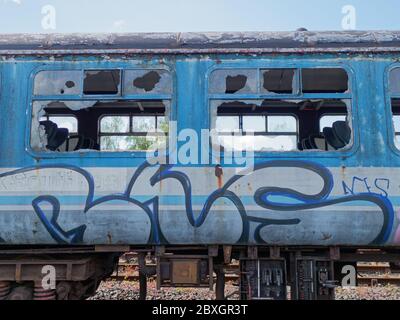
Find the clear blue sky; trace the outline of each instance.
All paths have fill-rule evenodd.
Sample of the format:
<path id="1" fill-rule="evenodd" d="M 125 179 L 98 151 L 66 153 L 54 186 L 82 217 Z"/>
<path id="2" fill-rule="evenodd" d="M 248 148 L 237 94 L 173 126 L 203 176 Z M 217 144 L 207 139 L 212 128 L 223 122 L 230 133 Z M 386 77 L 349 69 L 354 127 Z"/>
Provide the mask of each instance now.
<path id="1" fill-rule="evenodd" d="M 353 5 L 356 10 L 356 29 L 361 30 L 400 30 L 400 0 L 242 0 L 86 0 L 0 0 L 0 33 L 28 32 L 32 33 L 57 32 L 144 32 L 170 31 L 174 32 L 183 31 L 263 31 L 294 30 L 300 27 L 305 27 L 311 30 L 342 30 L 342 6 L 347 5 Z M 41 12 L 43 6 L 49 4 L 55 8 L 56 16 L 56 28 L 49 30 L 42 27 L 43 14 Z"/>

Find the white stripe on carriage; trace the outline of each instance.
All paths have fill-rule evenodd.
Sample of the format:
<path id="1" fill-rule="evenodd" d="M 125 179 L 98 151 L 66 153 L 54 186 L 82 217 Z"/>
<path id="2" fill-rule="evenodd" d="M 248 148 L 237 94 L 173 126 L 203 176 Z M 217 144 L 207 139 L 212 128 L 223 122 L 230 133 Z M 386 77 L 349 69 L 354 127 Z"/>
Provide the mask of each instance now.
<path id="1" fill-rule="evenodd" d="M 69 196 L 87 196 L 88 189 L 83 176 L 76 172 L 68 177 L 60 173 L 72 170 L 60 168 L 43 169 L 18 174 L 24 177 L 14 178 L 16 175 L 0 178 L 0 196 L 36 195 L 48 193 Z M 346 183 L 347 187 L 352 188 L 354 182 L 354 192 L 358 193 L 371 191 L 382 195 L 386 189 L 385 181 L 375 179 L 388 179 L 390 183 L 389 196 L 400 196 L 400 189 L 395 187 L 394 177 L 400 175 L 400 168 L 387 168 L 349 167 L 344 170 L 331 166 L 330 170 L 334 178 L 334 185 L 331 196 L 342 196 L 344 192 L 342 181 Z M 247 188 L 247 183 L 236 182 L 235 192 L 240 196 L 252 196 L 256 188 L 267 185 L 276 185 L 292 188 L 311 195 L 320 191 L 322 179 L 317 175 L 299 168 L 287 168 L 291 173 L 303 170 L 302 175 L 306 175 L 310 179 L 305 179 L 300 183 L 295 179 L 296 175 L 290 174 L 284 175 L 276 169 L 267 168 L 260 171 L 268 170 L 268 179 L 260 178 L 261 173 L 251 178 L 244 177 L 243 179 L 250 179 L 251 188 Z M 123 192 L 137 168 L 93 167 L 83 168 L 92 174 L 95 185 L 94 193 L 96 197 Z M 178 167 L 172 170 L 184 172 L 192 181 L 193 196 L 209 195 L 218 188 L 217 181 L 209 178 L 215 176 L 214 167 L 206 168 Z M 153 188 L 147 181 L 154 174 L 157 168 L 155 167 L 143 172 L 133 189 L 132 194 L 139 191 L 144 196 L 152 196 L 159 193 L 171 196 L 182 195 L 181 189 L 178 182 L 172 179 L 164 181 L 162 193 L 157 183 Z M 237 173 L 234 168 L 224 168 L 224 182 Z M 0 168 L 0 173 L 11 172 L 17 168 Z M 38 177 L 42 177 L 45 181 L 39 181 Z M 368 188 L 363 180 L 367 179 Z M 41 176 L 42 170 L 47 172 Z M 272 181 L 266 184 L 265 181 Z"/>
<path id="2" fill-rule="evenodd" d="M 112 205 L 107 205 L 103 204 L 90 209 L 92 210 L 101 211 L 105 211 L 114 210 L 121 211 L 132 210 L 132 204 Z M 377 211 L 377 207 L 373 205 L 371 206 L 353 206 L 349 207 L 343 206 L 336 206 L 336 211 L 340 212 L 347 211 Z M 32 211 L 33 209 L 32 205 L 0 205 L 0 211 L 20 210 L 21 211 Z M 79 211 L 83 211 L 85 205 L 61 205 L 61 212 L 70 210 Z M 185 206 L 171 205 L 160 205 L 159 209 L 160 211 L 177 210 L 185 210 Z M 223 211 L 229 211 L 236 212 L 237 210 L 231 206 L 216 205 L 212 207 L 212 210 Z M 246 211 L 273 212 L 282 212 L 280 211 L 273 211 L 256 206 L 246 206 Z M 333 211 L 333 206 L 328 206 L 315 209 L 307 209 L 307 211 Z M 200 205 L 194 205 L 193 209 L 197 211 L 201 211 L 204 207 Z M 44 204 L 40 207 L 45 210 L 51 210 L 52 206 Z M 133 211 L 142 211 L 139 207 Z M 396 210 L 400 209 L 400 207 L 394 209 Z"/>

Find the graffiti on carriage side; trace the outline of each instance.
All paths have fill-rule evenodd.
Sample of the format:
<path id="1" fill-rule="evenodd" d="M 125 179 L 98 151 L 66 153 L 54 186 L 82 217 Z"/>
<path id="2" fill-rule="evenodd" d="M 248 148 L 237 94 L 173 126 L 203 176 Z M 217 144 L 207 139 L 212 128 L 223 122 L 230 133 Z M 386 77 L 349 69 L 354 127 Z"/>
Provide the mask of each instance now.
<path id="1" fill-rule="evenodd" d="M 372 193 L 379 194 L 385 197 L 388 197 L 388 193 L 390 188 L 390 180 L 386 178 L 376 178 L 372 180 L 367 177 L 360 177 L 354 176 L 351 181 L 351 185 L 349 185 L 343 180 L 342 183 L 343 191 L 345 195 L 351 194 L 353 195 L 360 192 Z"/>
<path id="2" fill-rule="evenodd" d="M 394 213 L 392 205 L 388 198 L 381 194 L 370 192 L 356 193 L 353 187 L 352 193 L 339 197 L 331 197 L 334 181 L 331 172 L 323 166 L 309 161 L 285 160 L 276 160 L 256 164 L 252 172 L 243 171 L 233 176 L 222 185 L 207 196 L 200 210 L 196 211 L 193 205 L 192 183 L 188 175 L 180 171 L 172 165 L 161 165 L 157 167 L 145 162 L 135 170 L 126 187 L 124 192 L 95 197 L 95 182 L 91 173 L 79 167 L 68 165 L 43 165 L 24 168 L 1 174 L 0 178 L 45 169 L 61 169 L 70 170 L 82 176 L 86 182 L 88 189 L 83 206 L 82 213 L 89 215 L 100 206 L 115 201 L 121 201 L 133 206 L 145 215 L 150 223 L 149 233 L 146 237 L 147 243 L 168 244 L 168 240 L 164 233 L 165 229 L 160 222 L 160 197 L 155 194 L 151 199 L 144 201 L 137 198 L 132 192 L 135 185 L 144 172 L 150 168 L 156 168 L 156 172 L 150 176 L 148 183 L 152 186 L 160 184 L 165 180 L 173 180 L 181 186 L 183 192 L 185 217 L 190 227 L 194 229 L 199 229 L 213 212 L 212 208 L 219 198 L 229 202 L 237 212 L 240 217 L 242 227 L 240 236 L 236 239 L 236 243 L 246 243 L 252 238 L 258 243 L 266 243 L 260 232 L 266 227 L 273 226 L 281 227 L 298 225 L 302 223 L 301 217 L 291 218 L 278 218 L 275 214 L 272 218 L 269 213 L 302 212 L 308 214 L 309 210 L 342 204 L 348 205 L 354 202 L 364 202 L 375 205 L 380 211 L 382 224 L 370 244 L 382 244 L 389 240 L 394 221 Z M 233 189 L 233 185 L 245 177 L 267 168 L 293 168 L 312 172 L 323 181 L 322 189 L 314 194 L 306 194 L 293 189 L 273 186 L 275 181 L 265 181 L 265 186 L 257 189 L 252 196 L 256 205 L 266 210 L 261 211 L 262 215 L 254 215 L 247 209 L 242 199 Z M 84 237 L 89 228 L 85 223 L 67 231 L 60 223 L 61 207 L 60 201 L 56 196 L 43 194 L 37 197 L 32 202 L 33 210 L 51 237 L 59 244 L 77 244 L 84 243 Z M 50 215 L 45 213 L 50 208 Z M 255 229 L 250 227 L 256 225 Z"/>
<path id="3" fill-rule="evenodd" d="M 32 205 L 34 210 L 38 216 L 44 226 L 49 233 L 56 242 L 65 244 L 68 243 L 82 243 L 85 230 L 87 226 L 83 225 L 69 231 L 64 231 L 62 227 L 59 225 L 58 220 L 60 212 L 60 204 L 58 199 L 52 196 L 47 196 L 41 196 L 36 198 L 32 201 Z M 50 221 L 46 216 L 40 205 L 44 203 L 49 203 L 52 207 L 52 216 Z"/>

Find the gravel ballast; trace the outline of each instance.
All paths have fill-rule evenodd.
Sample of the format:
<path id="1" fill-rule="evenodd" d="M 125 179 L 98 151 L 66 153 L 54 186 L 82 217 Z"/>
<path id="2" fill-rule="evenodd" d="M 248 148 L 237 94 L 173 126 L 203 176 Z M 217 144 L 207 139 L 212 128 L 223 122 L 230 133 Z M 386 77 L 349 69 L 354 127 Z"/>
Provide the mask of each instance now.
<path id="1" fill-rule="evenodd" d="M 400 287 L 389 285 L 387 286 L 344 288 L 336 288 L 336 300 L 400 300 Z M 215 294 L 207 288 L 162 288 L 157 291 L 155 281 L 148 282 L 148 289 L 147 300 L 211 300 L 215 299 Z M 91 300 L 139 300 L 139 285 L 137 282 L 121 281 L 104 281 L 100 286 L 95 296 L 88 299 Z M 228 283 L 225 291 L 226 295 L 233 295 L 228 299 L 238 299 L 238 287 Z"/>

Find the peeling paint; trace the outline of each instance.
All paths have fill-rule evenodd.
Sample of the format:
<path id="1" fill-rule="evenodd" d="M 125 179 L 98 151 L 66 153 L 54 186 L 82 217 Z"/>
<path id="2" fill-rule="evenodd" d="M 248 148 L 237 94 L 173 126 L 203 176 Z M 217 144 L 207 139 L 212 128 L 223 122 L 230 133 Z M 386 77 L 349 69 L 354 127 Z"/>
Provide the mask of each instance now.
<path id="1" fill-rule="evenodd" d="M 174 54 L 183 53 L 240 53 L 247 54 L 258 53 L 333 52 L 363 52 L 367 53 L 386 52 L 400 52 L 400 31 L 326 31 L 322 32 L 300 31 L 292 32 L 240 32 L 208 33 L 137 33 L 115 34 L 4 34 L 0 39 L 0 54 L 6 55 L 23 54 L 29 55 L 34 54 L 38 55 L 57 54 L 124 54 L 147 53 Z"/>

